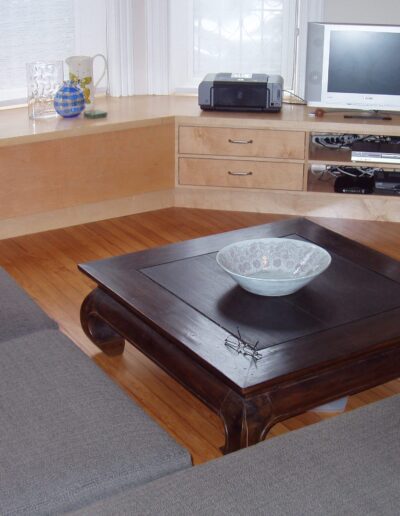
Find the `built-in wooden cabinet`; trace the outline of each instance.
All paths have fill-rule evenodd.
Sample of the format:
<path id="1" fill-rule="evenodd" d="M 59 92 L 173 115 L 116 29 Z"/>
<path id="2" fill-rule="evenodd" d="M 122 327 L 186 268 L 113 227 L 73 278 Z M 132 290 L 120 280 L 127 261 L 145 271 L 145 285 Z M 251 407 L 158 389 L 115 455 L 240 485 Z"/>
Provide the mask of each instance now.
<path id="1" fill-rule="evenodd" d="M 294 215 L 400 221 L 400 195 L 363 195 L 334 193 L 333 178 L 326 174 L 312 174 L 310 169 L 330 165 L 366 165 L 351 162 L 350 150 L 345 149 L 333 150 L 313 145 L 312 134 L 369 134 L 400 137 L 400 114 L 391 114 L 391 119 L 348 117 L 342 112 L 329 111 L 322 117 L 315 117 L 311 107 L 285 104 L 279 113 L 202 112 L 199 108 L 196 96 L 152 96 L 107 97 L 96 99 L 98 107 L 109 113 L 106 119 L 91 120 L 84 117 L 35 121 L 29 119 L 26 108 L 10 109 L 2 115 L 4 122 L 0 129 L 0 174 L 2 181 L 0 196 L 0 238 L 2 238 L 171 206 L 290 214 Z M 381 168 L 400 170 L 400 164 Z"/>
<path id="2" fill-rule="evenodd" d="M 359 163 L 351 160 L 351 151 L 347 148 L 326 148 L 313 142 L 313 137 L 316 133 L 310 123 L 310 127 L 293 123 L 294 130 L 279 128 L 255 128 L 241 127 L 233 121 L 231 127 L 219 127 L 204 125 L 205 120 L 201 120 L 201 125 L 193 125 L 179 124 L 177 131 L 177 186 L 223 187 L 230 188 L 293 191 L 293 192 L 328 193 L 334 196 L 343 195 L 334 193 L 334 177 L 322 171 L 328 166 L 377 167 L 387 170 L 400 170 L 400 164 Z M 355 130 L 344 123 L 335 126 L 335 131 L 327 132 L 333 136 L 347 134 L 374 134 L 374 130 L 367 124 L 359 125 Z M 399 136 L 398 128 L 394 129 L 393 134 Z M 376 131 L 376 135 L 382 135 L 381 131 Z"/>

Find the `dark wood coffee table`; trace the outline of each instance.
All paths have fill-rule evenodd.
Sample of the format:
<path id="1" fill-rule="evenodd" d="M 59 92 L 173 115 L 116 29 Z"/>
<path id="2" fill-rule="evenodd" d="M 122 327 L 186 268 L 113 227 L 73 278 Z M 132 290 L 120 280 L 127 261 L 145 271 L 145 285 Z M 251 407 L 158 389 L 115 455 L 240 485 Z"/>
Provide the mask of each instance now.
<path id="1" fill-rule="evenodd" d="M 218 414 L 224 421 L 226 440 L 223 452 L 228 453 L 260 441 L 274 424 L 319 405 L 393 379 L 400 375 L 400 263 L 305 219 L 292 219 L 211 236 L 80 265 L 80 269 L 97 283 L 98 287 L 89 294 L 82 304 L 81 321 L 86 334 L 107 354 L 123 353 L 125 339 L 129 341 Z M 266 298 L 247 293 L 216 265 L 215 254 L 219 249 L 232 242 L 259 237 L 288 237 L 305 239 L 326 248 L 332 255 L 332 264 L 320 277 L 297 293 L 282 298 Z M 262 358 L 257 361 L 226 346 L 225 341 L 237 334 L 238 329 L 246 342 L 257 345 Z"/>

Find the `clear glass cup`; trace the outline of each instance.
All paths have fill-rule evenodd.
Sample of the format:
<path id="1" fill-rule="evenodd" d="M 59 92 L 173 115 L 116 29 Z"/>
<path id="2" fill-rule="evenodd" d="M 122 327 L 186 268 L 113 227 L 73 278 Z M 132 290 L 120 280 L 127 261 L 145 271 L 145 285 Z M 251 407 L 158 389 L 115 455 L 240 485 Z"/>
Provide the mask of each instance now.
<path id="1" fill-rule="evenodd" d="M 41 61 L 26 64 L 27 78 L 28 102 L 28 109 L 29 117 L 33 119 L 47 118 L 57 116 L 54 106 L 54 98 L 55 94 L 63 83 L 64 74 L 62 61 Z"/>

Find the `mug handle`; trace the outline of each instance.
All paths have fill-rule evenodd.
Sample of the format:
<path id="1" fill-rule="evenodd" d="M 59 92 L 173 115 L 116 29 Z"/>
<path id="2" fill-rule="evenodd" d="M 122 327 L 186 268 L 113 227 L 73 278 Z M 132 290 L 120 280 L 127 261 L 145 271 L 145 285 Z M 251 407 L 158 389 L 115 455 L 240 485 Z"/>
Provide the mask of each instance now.
<path id="1" fill-rule="evenodd" d="M 102 54 L 95 54 L 92 59 L 94 63 L 95 58 L 100 57 L 103 59 L 104 63 L 104 68 L 102 73 L 100 77 L 96 82 L 94 85 L 94 88 L 97 88 L 98 85 L 105 75 L 108 65 L 106 57 Z"/>

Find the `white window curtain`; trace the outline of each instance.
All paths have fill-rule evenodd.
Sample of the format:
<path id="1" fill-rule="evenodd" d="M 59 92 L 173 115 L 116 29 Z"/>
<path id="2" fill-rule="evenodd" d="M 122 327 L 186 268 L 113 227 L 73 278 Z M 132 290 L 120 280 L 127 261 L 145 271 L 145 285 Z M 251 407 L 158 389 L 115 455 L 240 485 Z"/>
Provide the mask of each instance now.
<path id="1" fill-rule="evenodd" d="M 107 51 L 109 62 L 109 93 L 116 96 L 139 94 L 165 94 L 188 91 L 194 92 L 205 73 L 215 71 L 256 72 L 278 73 L 284 76 L 286 88 L 302 93 L 304 77 L 307 20 L 317 21 L 322 19 L 324 0 L 106 0 L 107 12 Z"/>
<path id="2" fill-rule="evenodd" d="M 306 43 L 307 20 L 322 20 L 324 0 L 170 0 L 170 91 L 194 91 L 206 73 L 227 71 L 244 73 L 257 72 L 283 75 L 286 89 L 300 91 L 301 75 L 298 65 L 304 65 L 299 56 L 303 57 Z"/>
<path id="3" fill-rule="evenodd" d="M 107 32 L 107 52 L 109 64 L 109 93 L 113 96 L 124 96 L 136 94 L 169 94 L 168 67 L 168 0 L 106 0 Z"/>
<path id="4" fill-rule="evenodd" d="M 134 71 L 134 12 L 135 4 L 134 0 L 106 0 L 107 53 L 108 61 L 109 83 L 109 93 L 113 96 L 126 96 L 135 94 Z"/>
<path id="5" fill-rule="evenodd" d="M 181 81 L 185 81 L 188 86 L 196 86 L 206 73 L 215 72 L 261 73 L 280 74 L 288 81 L 292 82 L 292 78 L 296 30 L 296 0 L 193 0 L 189 2 L 185 0 L 171 0 L 171 37 L 176 38 L 175 47 L 185 47 L 190 49 L 185 60 L 180 61 L 185 68 L 180 71 Z M 178 30 L 178 26 L 187 25 L 186 34 Z M 182 38 L 188 39 L 186 45 Z M 185 86 L 178 83 L 176 87 Z"/>
<path id="6" fill-rule="evenodd" d="M 148 92 L 151 94 L 170 94 L 169 83 L 169 72 L 173 63 L 169 63 L 169 23 L 168 0 L 146 0 L 146 21 L 148 48 Z"/>

